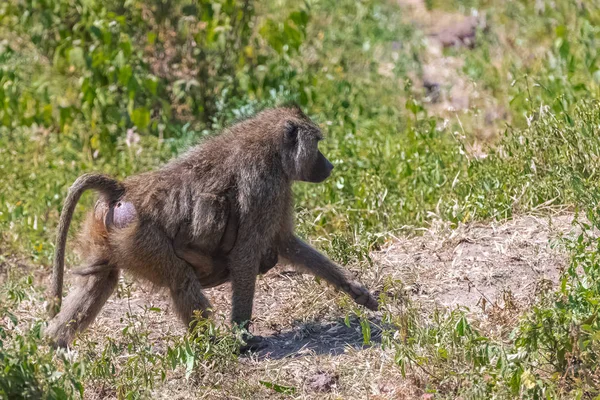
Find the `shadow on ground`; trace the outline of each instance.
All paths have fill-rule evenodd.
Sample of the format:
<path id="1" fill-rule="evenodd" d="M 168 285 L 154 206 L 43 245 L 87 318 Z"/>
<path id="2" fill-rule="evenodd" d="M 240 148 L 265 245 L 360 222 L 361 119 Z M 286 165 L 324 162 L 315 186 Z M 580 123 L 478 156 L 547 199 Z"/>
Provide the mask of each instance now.
<path id="1" fill-rule="evenodd" d="M 381 321 L 379 317 L 369 318 L 370 340 L 366 345 L 362 326 L 357 318 L 351 319 L 348 326 L 343 319 L 333 322 L 325 323 L 318 321 L 303 324 L 285 332 L 264 337 L 264 347 L 254 354 L 260 359 L 277 359 L 301 357 L 308 355 L 338 355 L 344 353 L 348 347 L 359 350 L 381 343 Z"/>

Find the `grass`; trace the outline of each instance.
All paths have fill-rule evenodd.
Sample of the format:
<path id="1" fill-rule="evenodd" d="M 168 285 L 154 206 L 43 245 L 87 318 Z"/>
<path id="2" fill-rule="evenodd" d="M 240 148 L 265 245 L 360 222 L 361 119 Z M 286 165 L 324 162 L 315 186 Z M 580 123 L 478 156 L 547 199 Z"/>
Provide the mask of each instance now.
<path id="1" fill-rule="evenodd" d="M 65 0 L 42 1 L 7 1 L 0 6 L 0 58 L 0 348 L 0 396 L 8 398 L 142 398 L 160 396 L 339 398 L 413 396 L 442 398 L 593 398 L 598 395 L 598 242 L 596 237 L 600 146 L 597 129 L 600 118 L 597 48 L 600 8 L 595 2 L 557 1 L 425 1 L 428 11 L 469 14 L 473 8 L 486 15 L 488 30 L 478 32 L 475 48 L 446 48 L 439 57 L 463 65 L 451 75 L 473 84 L 479 96 L 467 110 L 441 112 L 428 102 L 419 78 L 433 56 L 425 33 L 411 23 L 410 11 L 391 2 L 359 1 L 255 4 L 250 20 L 232 18 L 244 2 L 203 1 L 195 8 L 183 1 L 130 3 Z M 369 349 L 350 348 L 341 356 L 322 354 L 289 359 L 236 358 L 237 339 L 220 321 L 203 323 L 200 335 L 188 336 L 172 321 L 167 303 L 140 309 L 135 301 L 150 295 L 124 278 L 114 299 L 119 321 L 106 317 L 78 340 L 70 353 L 53 352 L 39 334 L 45 321 L 43 306 L 54 232 L 66 188 L 83 171 L 100 170 L 120 177 L 155 168 L 202 138 L 255 111 L 290 99 L 299 102 L 327 133 L 323 150 L 336 166 L 334 176 L 322 185 L 296 184 L 296 229 L 332 258 L 348 267 L 381 292 L 382 311 L 367 315 L 343 296 L 309 278 L 276 274 L 260 278 L 261 294 L 273 307 L 257 304 L 257 326 L 313 338 L 328 321 L 348 320 L 359 341 L 373 342 Z M 581 236 L 563 241 L 570 260 L 556 290 L 546 290 L 533 304 L 519 310 L 519 321 L 498 334 L 482 328 L 478 319 L 461 309 L 423 310 L 417 296 L 406 290 L 403 278 L 384 273 L 376 255 L 397 237 L 419 231 L 441 221 L 455 227 L 466 222 L 504 220 L 557 207 L 584 215 Z M 481 125 L 487 102 L 506 111 L 506 118 L 490 127 Z M 226 310 L 226 290 L 210 292 Z M 78 219 L 93 200 L 87 195 L 77 211 Z M 220 32 L 246 32 L 241 40 Z M 475 157 L 474 146 L 484 148 L 485 157 Z"/>

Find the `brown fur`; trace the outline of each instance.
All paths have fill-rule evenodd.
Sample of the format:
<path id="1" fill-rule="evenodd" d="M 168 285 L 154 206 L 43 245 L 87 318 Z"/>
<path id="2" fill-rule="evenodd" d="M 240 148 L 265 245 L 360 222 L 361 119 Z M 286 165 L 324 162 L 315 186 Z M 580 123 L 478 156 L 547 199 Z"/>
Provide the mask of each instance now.
<path id="1" fill-rule="evenodd" d="M 201 288 L 232 280 L 232 322 L 245 325 L 251 318 L 256 275 L 273 267 L 279 257 L 323 278 L 348 294 L 360 304 L 376 310 L 377 302 L 363 286 L 353 280 L 348 273 L 294 235 L 293 230 L 291 185 L 294 180 L 318 182 L 326 179 L 333 167 L 319 151 L 317 143 L 322 137 L 319 128 L 296 107 L 284 107 L 264 111 L 253 118 L 234 125 L 224 133 L 202 143 L 158 170 L 130 177 L 122 183 L 123 193 L 117 200 L 132 203 L 137 213 L 134 222 L 122 228 L 107 229 L 102 216 L 116 197 L 105 196 L 105 205 L 89 216 L 83 229 L 85 258 L 90 266 L 101 266 L 96 273 L 86 276 L 67 298 L 65 307 L 50 323 L 48 333 L 58 345 L 68 344 L 75 333 L 91 323 L 114 288 L 116 269 L 124 269 L 155 284 L 169 289 L 178 315 L 188 325 L 192 319 L 194 309 L 208 317 L 210 305 Z M 74 208 L 67 199 L 65 209 Z M 66 237 L 64 231 L 59 231 L 59 237 Z"/>

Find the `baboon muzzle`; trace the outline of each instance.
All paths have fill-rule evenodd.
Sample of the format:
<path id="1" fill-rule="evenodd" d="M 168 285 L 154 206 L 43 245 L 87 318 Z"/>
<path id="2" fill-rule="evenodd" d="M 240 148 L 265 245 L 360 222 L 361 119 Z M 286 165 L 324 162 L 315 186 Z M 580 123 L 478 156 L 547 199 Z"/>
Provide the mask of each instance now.
<path id="1" fill-rule="evenodd" d="M 319 151 L 317 160 L 314 163 L 307 181 L 315 183 L 319 183 L 322 182 L 329 177 L 334 167 L 328 159 Z"/>

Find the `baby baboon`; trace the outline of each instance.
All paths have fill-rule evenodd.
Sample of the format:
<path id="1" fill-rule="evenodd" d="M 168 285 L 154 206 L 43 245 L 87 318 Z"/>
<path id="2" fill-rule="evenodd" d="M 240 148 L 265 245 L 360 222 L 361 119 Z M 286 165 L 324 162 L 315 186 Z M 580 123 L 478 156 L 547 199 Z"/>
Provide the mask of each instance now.
<path id="1" fill-rule="evenodd" d="M 232 323 L 246 325 L 251 318 L 256 277 L 274 266 L 279 258 L 323 278 L 352 297 L 356 302 L 373 310 L 377 309 L 376 299 L 346 271 L 294 235 L 291 188 L 293 181 L 321 182 L 329 176 L 333 166 L 317 148 L 322 137 L 321 130 L 297 107 L 282 107 L 264 111 L 191 149 L 185 154 L 155 171 L 132 176 L 120 183 L 103 175 L 94 174 L 81 176 L 69 191 L 59 225 L 53 277 L 54 311 L 59 308 L 62 289 L 66 235 L 76 203 L 84 189 L 95 189 L 102 194 L 94 212 L 90 213 L 82 231 L 82 249 L 87 267 L 80 271 L 82 280 L 67 297 L 63 308 L 50 323 L 47 333 L 57 345 L 66 347 L 76 333 L 90 324 L 116 286 L 119 269 L 130 271 L 133 275 L 169 289 L 177 314 L 188 325 L 195 309 L 208 317 L 210 305 L 201 288 L 232 281 Z"/>

